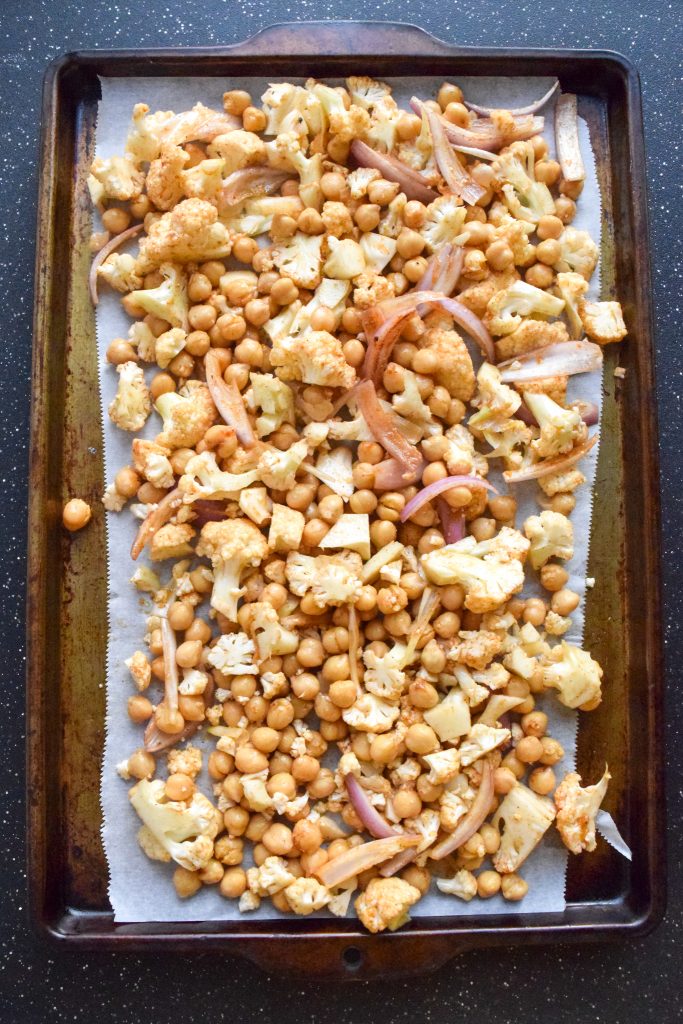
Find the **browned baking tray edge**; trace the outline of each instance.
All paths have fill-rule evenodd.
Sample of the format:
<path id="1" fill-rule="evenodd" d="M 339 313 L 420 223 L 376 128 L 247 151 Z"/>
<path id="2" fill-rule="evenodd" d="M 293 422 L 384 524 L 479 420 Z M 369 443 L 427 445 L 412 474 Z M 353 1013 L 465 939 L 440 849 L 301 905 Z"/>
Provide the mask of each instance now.
<path id="1" fill-rule="evenodd" d="M 660 921 L 665 905 L 662 761 L 662 666 L 658 462 L 645 170 L 640 89 L 637 72 L 624 56 L 604 51 L 501 50 L 454 47 L 408 25 L 340 22 L 273 26 L 235 47 L 179 50 L 84 52 L 66 55 L 49 67 L 44 85 L 35 295 L 28 568 L 27 772 L 30 914 L 40 933 L 75 949 L 204 951 L 212 948 L 242 955 L 270 970 L 362 977 L 413 973 L 437 966 L 458 953 L 484 946 L 617 939 L 645 934 Z M 84 169 L 92 155 L 99 75 L 263 75 L 263 58 L 272 77 L 313 74 L 334 78 L 348 73 L 457 75 L 558 74 L 564 88 L 582 94 L 582 113 L 590 122 L 605 201 L 603 293 L 624 299 L 630 342 L 618 353 L 606 352 L 604 424 L 597 487 L 602 515 L 595 515 L 589 572 L 597 578 L 588 606 L 587 631 L 599 659 L 608 666 L 605 700 L 599 711 L 583 719 L 579 740 L 579 766 L 592 778 L 606 753 L 615 774 L 610 807 L 626 830 L 635 857 L 630 865 L 602 842 L 591 857 L 572 859 L 568 881 L 568 906 L 562 914 L 417 919 L 399 933 L 376 937 L 361 933 L 356 921 L 304 920 L 118 925 L 107 906 L 105 869 L 99 835 L 98 773 L 103 732 L 106 596 L 103 511 L 96 501 L 102 486 L 99 409 L 94 395 L 94 319 L 86 294 L 88 214 Z M 59 526 L 62 500 L 75 492 L 95 503 L 94 521 L 84 533 L 69 538 Z M 617 361 L 626 367 L 626 378 L 617 384 L 611 373 Z"/>

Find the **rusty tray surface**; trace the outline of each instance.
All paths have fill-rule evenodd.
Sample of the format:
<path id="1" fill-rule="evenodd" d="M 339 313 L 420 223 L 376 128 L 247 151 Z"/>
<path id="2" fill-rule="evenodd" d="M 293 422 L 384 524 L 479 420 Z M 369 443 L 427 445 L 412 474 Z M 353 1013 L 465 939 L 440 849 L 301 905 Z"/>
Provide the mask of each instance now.
<path id="1" fill-rule="evenodd" d="M 663 914 L 662 663 L 657 436 L 655 416 L 654 359 L 641 102 L 637 73 L 624 57 L 607 51 L 503 50 L 455 47 L 408 25 L 342 22 L 276 25 L 235 46 L 209 49 L 77 52 L 62 57 L 47 70 L 44 86 L 34 332 L 28 597 L 27 768 L 31 919 L 41 932 L 72 946 L 126 951 L 165 947 L 187 951 L 213 948 L 241 954 L 270 970 L 386 976 L 432 969 L 463 950 L 482 946 L 627 937 L 651 929 Z M 260 76 L 272 77 L 369 75 L 558 75 L 563 89 L 580 94 L 579 112 L 589 122 L 603 197 L 602 298 L 620 297 L 630 333 L 625 344 L 606 348 L 603 415 L 589 571 L 597 582 L 586 603 L 586 642 L 605 668 L 604 700 L 597 712 L 581 718 L 578 763 L 588 778 L 598 777 L 607 758 L 614 776 L 608 802 L 634 853 L 630 864 L 602 842 L 590 857 L 570 859 L 565 912 L 484 917 L 416 919 L 398 933 L 371 937 L 353 920 L 304 919 L 116 925 L 107 898 L 107 870 L 100 838 L 99 776 L 104 734 L 106 632 L 105 514 L 101 504 L 102 456 L 94 314 L 88 295 L 90 202 L 85 181 L 94 150 L 99 76 Z M 93 520 L 87 531 L 71 536 L 61 529 L 61 504 L 75 494 L 93 504 Z M 627 369 L 623 381 L 613 378 L 617 362 Z"/>

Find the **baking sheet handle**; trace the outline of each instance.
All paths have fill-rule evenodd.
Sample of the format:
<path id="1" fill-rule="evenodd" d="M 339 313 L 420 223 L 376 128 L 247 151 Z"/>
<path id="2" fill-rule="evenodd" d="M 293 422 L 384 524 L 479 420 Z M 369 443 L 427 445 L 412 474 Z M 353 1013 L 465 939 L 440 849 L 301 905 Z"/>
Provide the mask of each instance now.
<path id="1" fill-rule="evenodd" d="M 376 54 L 380 53 L 384 55 L 418 53 L 422 55 L 452 55 L 458 52 L 458 48 L 436 38 L 418 26 L 400 23 L 396 24 L 376 22 L 322 21 L 318 22 L 279 23 L 266 27 L 250 38 L 227 48 L 231 55 L 268 56 L 275 54 L 295 55 Z"/>

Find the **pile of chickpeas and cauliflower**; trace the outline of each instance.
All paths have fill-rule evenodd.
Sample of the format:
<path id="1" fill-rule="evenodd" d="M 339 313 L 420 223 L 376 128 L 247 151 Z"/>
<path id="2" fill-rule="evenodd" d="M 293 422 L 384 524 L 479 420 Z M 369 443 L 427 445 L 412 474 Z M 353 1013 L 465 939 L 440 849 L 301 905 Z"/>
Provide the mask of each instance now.
<path id="1" fill-rule="evenodd" d="M 108 416 L 133 435 L 131 459 L 107 486 L 103 500 L 110 513 L 128 508 L 140 520 L 131 555 L 146 553 L 131 582 L 153 601 L 143 648 L 131 653 L 128 716 L 143 729 L 140 746 L 118 768 L 142 824 L 137 839 L 148 858 L 175 864 L 173 884 L 182 899 L 209 885 L 248 912 L 268 897 L 280 912 L 355 914 L 371 932 L 398 928 L 431 885 L 458 898 L 522 900 L 528 888 L 519 870 L 553 823 L 570 852 L 595 849 L 595 821 L 610 775 L 585 788 L 574 771 L 559 779 L 555 770 L 564 753 L 537 701 L 546 691 L 567 707 L 590 711 L 600 704 L 602 669 L 589 653 L 563 640 L 579 602 L 564 565 L 575 552 L 571 517 L 595 418 L 586 402 L 567 403 L 567 376 L 600 368 L 602 346 L 626 335 L 619 303 L 584 298 L 599 252 L 589 234 L 571 227 L 583 182 L 572 130 L 558 145 L 563 165 L 552 159 L 536 112 L 469 109 L 458 86 L 445 83 L 436 98 L 400 110 L 386 84 L 358 76 L 335 88 L 316 82 L 271 85 L 259 105 L 242 89 L 224 93 L 222 112 L 199 105 L 179 115 L 136 106 L 124 156 L 94 160 L 88 185 L 103 226 L 93 237 L 92 291 L 113 287 L 133 322 L 126 338 L 113 338 L 106 353 L 119 385 Z M 537 480 L 538 512 L 518 523 L 515 487 Z M 91 517 L 88 505 L 76 498 L 65 507 L 65 526 L 76 530 Z M 191 739 L 200 729 L 216 743 L 207 760 Z M 519 597 L 527 577 L 544 597 Z M 489 468 L 502 471 L 503 487 L 488 482 Z"/>

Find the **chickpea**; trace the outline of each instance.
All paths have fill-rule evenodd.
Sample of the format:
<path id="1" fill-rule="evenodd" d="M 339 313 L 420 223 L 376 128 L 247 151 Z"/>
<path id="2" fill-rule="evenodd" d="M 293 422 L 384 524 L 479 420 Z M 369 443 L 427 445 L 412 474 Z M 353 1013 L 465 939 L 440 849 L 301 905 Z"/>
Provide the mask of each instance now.
<path id="1" fill-rule="evenodd" d="M 329 698 L 333 704 L 340 708 L 349 708 L 355 701 L 357 694 L 357 688 L 355 683 L 350 679 L 342 679 L 333 682 L 329 689 Z"/>
<path id="2" fill-rule="evenodd" d="M 562 589 L 552 595 L 551 602 L 551 609 L 559 615 L 564 616 L 570 615 L 578 606 L 580 599 L 578 594 L 568 589 Z"/>
<path id="3" fill-rule="evenodd" d="M 176 383 L 172 376 L 168 373 L 158 373 L 152 379 L 150 383 L 150 390 L 152 398 L 155 401 L 163 394 L 176 391 Z"/>
<path id="4" fill-rule="evenodd" d="M 384 547 L 395 540 L 397 535 L 397 529 L 393 522 L 382 520 L 376 520 L 371 524 L 370 531 L 371 540 L 376 550 Z"/>
<path id="5" fill-rule="evenodd" d="M 244 130 L 257 133 L 263 131 L 266 126 L 266 114 L 260 109 L 249 105 L 242 113 L 242 117 Z"/>
<path id="6" fill-rule="evenodd" d="M 470 532 L 478 542 L 484 541 L 493 538 L 496 532 L 496 524 L 495 520 L 491 518 L 478 517 L 469 523 Z"/>
<path id="7" fill-rule="evenodd" d="M 562 592 L 569 578 L 568 572 L 561 566 L 557 564 L 548 563 L 542 567 L 539 574 L 541 583 L 544 588 L 554 594 Z"/>
<path id="8" fill-rule="evenodd" d="M 190 799 L 195 789 L 195 785 L 192 779 L 188 776 L 182 773 L 174 773 L 169 776 L 165 784 L 165 795 L 169 800 L 176 801 L 185 801 Z"/>
<path id="9" fill-rule="evenodd" d="M 461 103 L 463 98 L 462 90 L 455 84 L 444 82 L 440 88 L 437 97 L 437 102 L 443 111 L 451 103 Z"/>
<path id="10" fill-rule="evenodd" d="M 576 217 L 576 204 L 570 197 L 560 195 L 555 201 L 555 216 L 561 221 L 563 225 L 569 224 Z"/>
<path id="11" fill-rule="evenodd" d="M 520 724 L 526 736 L 534 736 L 540 739 L 545 735 L 548 724 L 548 717 L 543 711 L 535 711 L 523 716 Z"/>
<path id="12" fill-rule="evenodd" d="M 460 618 L 457 613 L 448 611 L 441 614 L 434 620 L 433 625 L 435 632 L 441 637 L 447 639 L 451 639 L 457 635 L 461 625 Z"/>
<path id="13" fill-rule="evenodd" d="M 294 713 L 290 701 L 284 698 L 280 698 L 272 702 L 268 711 L 267 718 L 267 723 L 270 728 L 274 730 L 281 730 L 290 725 L 294 718 Z"/>
<path id="14" fill-rule="evenodd" d="M 509 771 L 509 773 L 513 775 L 516 780 L 520 780 L 524 777 L 526 770 L 525 764 L 518 759 L 515 752 L 511 751 L 505 755 L 501 763 L 501 767 Z M 495 771 L 500 772 L 500 768 Z"/>
<path id="15" fill-rule="evenodd" d="M 374 482 L 374 468 L 370 463 L 358 461 L 354 464 L 352 473 L 355 487 L 359 489 L 372 489 Z"/>
<path id="16" fill-rule="evenodd" d="M 183 668 L 195 668 L 199 663 L 202 656 L 202 645 L 200 641 L 196 640 L 185 641 L 177 647 L 176 654 L 176 660 L 178 665 Z"/>
<path id="17" fill-rule="evenodd" d="M 292 776 L 297 782 L 306 783 L 313 781 L 317 776 L 321 767 L 319 761 L 315 758 L 308 755 L 301 755 L 293 760 L 291 770 Z"/>
<path id="18" fill-rule="evenodd" d="M 260 727 L 253 731 L 250 738 L 253 746 L 259 751 L 265 753 L 271 753 L 276 750 L 280 741 L 280 735 L 278 731 L 269 727 Z"/>
<path id="19" fill-rule="evenodd" d="M 393 807 L 396 814 L 399 818 L 412 818 L 416 817 L 421 813 L 422 807 L 422 802 L 417 792 L 407 788 L 403 788 L 398 790 L 393 800 Z"/>
<path id="20" fill-rule="evenodd" d="M 490 824 L 485 823 L 480 826 L 478 830 L 484 844 L 487 855 L 491 855 L 497 852 L 500 846 L 501 838 L 500 833 L 497 828 Z"/>
<path id="21" fill-rule="evenodd" d="M 295 301 L 298 297 L 299 293 L 297 286 L 290 279 L 282 277 L 275 281 L 270 291 L 270 295 L 278 304 L 283 306 L 288 305 Z"/>
<path id="22" fill-rule="evenodd" d="M 530 734 L 522 738 L 517 744 L 515 750 L 516 757 L 524 764 L 530 764 L 539 761 L 543 753 L 543 748 L 540 740 L 537 736 Z"/>
<path id="23" fill-rule="evenodd" d="M 445 788 L 441 785 L 434 786 L 429 780 L 427 774 L 423 774 L 418 777 L 416 785 L 417 791 L 424 803 L 430 803 L 434 802 L 440 798 Z"/>
<path id="24" fill-rule="evenodd" d="M 388 633 L 393 637 L 399 637 L 406 636 L 410 630 L 411 622 L 410 614 L 405 610 L 393 613 L 385 616 L 384 621 L 384 625 Z"/>
<path id="25" fill-rule="evenodd" d="M 397 129 L 399 137 L 402 141 L 408 141 L 417 137 L 421 129 L 421 119 L 412 113 L 404 112 L 400 115 L 397 125 Z"/>
<path id="26" fill-rule="evenodd" d="M 322 844 L 323 838 L 320 826 L 315 822 L 310 821 L 304 818 L 295 823 L 292 833 L 293 844 L 295 848 L 304 854 L 311 854 L 318 850 Z"/>
<path id="27" fill-rule="evenodd" d="M 208 764 L 208 771 L 210 778 L 216 781 L 220 781 L 234 769 L 234 758 L 223 751 L 215 750 L 209 755 Z"/>
<path id="28" fill-rule="evenodd" d="M 367 192 L 370 203 L 379 205 L 380 207 L 386 206 L 393 200 L 398 193 L 399 189 L 398 183 L 388 181 L 382 178 L 373 180 L 369 185 Z"/>
<path id="29" fill-rule="evenodd" d="M 223 94 L 223 107 L 226 112 L 235 116 L 241 116 L 248 107 L 251 106 L 252 101 L 249 93 L 243 90 L 232 90 Z"/>
<path id="30" fill-rule="evenodd" d="M 148 720 L 152 717 L 154 710 L 152 703 L 145 697 L 141 695 L 134 695 L 128 698 L 127 707 L 128 715 L 132 721 L 139 724 Z"/>
<path id="31" fill-rule="evenodd" d="M 528 885 L 524 879 L 514 873 L 503 875 L 501 883 L 502 894 L 505 899 L 509 901 L 521 901 L 528 892 Z"/>
<path id="32" fill-rule="evenodd" d="M 551 187 L 558 181 L 561 173 L 560 165 L 556 160 L 545 160 L 537 161 L 534 168 L 536 180 Z"/>
<path id="33" fill-rule="evenodd" d="M 564 226 L 561 220 L 556 215 L 544 215 L 539 219 L 537 227 L 537 236 L 543 241 L 550 239 L 558 239 L 562 233 Z"/>
<path id="34" fill-rule="evenodd" d="M 90 521 L 92 514 L 91 507 L 86 502 L 79 498 L 72 498 L 64 506 L 62 516 L 62 521 L 65 528 L 71 532 L 75 532 L 85 527 Z"/>
<path id="35" fill-rule="evenodd" d="M 309 795 L 313 800 L 324 799 L 332 794 L 335 788 L 334 775 L 332 771 L 326 768 L 321 768 L 320 772 L 312 782 L 308 784 L 307 789 Z"/>
<path id="36" fill-rule="evenodd" d="M 223 780 L 221 788 L 224 795 L 230 800 L 237 803 L 241 801 L 244 795 L 243 788 L 240 776 L 238 772 L 232 772 Z"/>
<path id="37" fill-rule="evenodd" d="M 552 268 L 544 264 L 539 262 L 528 268 L 525 272 L 525 278 L 526 282 L 537 288 L 546 289 L 550 287 L 554 280 L 554 276 Z"/>
<path id="38" fill-rule="evenodd" d="M 172 877 L 173 884 L 177 895 L 183 899 L 191 897 L 202 887 L 202 883 L 196 872 L 187 870 L 188 869 L 178 866 L 175 870 Z"/>
<path id="39" fill-rule="evenodd" d="M 298 227 L 304 234 L 311 235 L 317 235 L 322 234 L 325 230 L 325 225 L 319 212 L 312 208 L 307 208 L 302 211 L 298 218 Z"/>
<path id="40" fill-rule="evenodd" d="M 344 509 L 343 499 L 338 494 L 328 494 L 318 504 L 318 516 L 325 522 L 331 525 L 337 522 L 343 513 Z"/>
<path id="41" fill-rule="evenodd" d="M 477 889 L 478 895 L 482 898 L 489 898 L 496 894 L 500 891 L 502 879 L 500 874 L 493 870 L 488 870 L 481 873 L 477 878 Z"/>
<path id="42" fill-rule="evenodd" d="M 134 752 L 128 759 L 127 765 L 129 774 L 138 780 L 145 779 L 150 779 L 154 776 L 156 768 L 156 762 L 153 755 L 141 748 Z"/>
<path id="43" fill-rule="evenodd" d="M 425 588 L 425 582 L 417 573 L 409 572 L 402 575 L 399 581 L 401 587 L 407 595 L 409 600 L 413 600 L 421 596 Z"/>
<path id="44" fill-rule="evenodd" d="M 547 612 L 547 608 L 544 602 L 539 598 L 531 598 L 526 601 L 524 611 L 522 616 L 524 621 L 538 627 L 544 622 Z"/>
<path id="45" fill-rule="evenodd" d="M 575 506 L 576 500 L 573 494 L 569 493 L 560 493 L 553 496 L 550 503 L 551 510 L 562 514 L 569 517 Z"/>
<path id="46" fill-rule="evenodd" d="M 446 655 L 435 640 L 430 640 L 425 646 L 421 653 L 421 662 L 425 669 L 432 674 L 437 675 L 445 670 L 446 664 Z"/>
<path id="47" fill-rule="evenodd" d="M 487 261 L 494 271 L 502 271 L 514 264 L 514 253 L 508 244 L 501 240 L 495 240 L 488 245 L 485 251 Z"/>
<path id="48" fill-rule="evenodd" d="M 222 718 L 225 725 L 232 727 L 236 727 L 243 715 L 242 705 L 234 701 L 227 701 L 223 703 L 222 710 Z"/>
<path id="49" fill-rule="evenodd" d="M 410 701 L 413 706 L 422 710 L 427 710 L 436 706 L 439 701 L 439 695 L 435 687 L 426 680 L 420 679 L 416 679 L 409 686 L 408 693 Z"/>
<path id="50" fill-rule="evenodd" d="M 539 760 L 542 765 L 552 766 L 559 762 L 564 756 L 564 750 L 560 743 L 554 738 L 547 736 L 542 736 L 541 741 L 543 751 Z"/>
<path id="51" fill-rule="evenodd" d="M 561 179 L 558 187 L 562 196 L 567 197 L 573 200 L 577 200 L 584 188 L 584 180 L 572 181 L 571 182 Z"/>
<path id="52" fill-rule="evenodd" d="M 363 232 L 371 232 L 378 226 L 380 218 L 380 209 L 379 205 L 371 203 L 363 203 L 357 209 L 354 215 L 354 219 L 359 228 Z"/>
<path id="53" fill-rule="evenodd" d="M 264 770 L 268 768 L 268 759 L 265 754 L 248 745 L 244 745 L 237 748 L 235 755 L 235 765 L 238 771 L 247 774 L 253 774 Z"/>
<path id="54" fill-rule="evenodd" d="M 251 815 L 245 834 L 246 838 L 253 842 L 260 842 L 264 833 L 270 824 L 270 819 L 266 818 L 263 814 L 257 813 Z"/>
<path id="55" fill-rule="evenodd" d="M 314 700 L 319 692 L 319 683 L 317 677 L 309 673 L 302 672 L 291 680 L 291 688 L 296 697 L 302 700 Z"/>
<path id="56" fill-rule="evenodd" d="M 449 102 L 444 111 L 444 117 L 452 123 L 464 127 L 470 126 L 470 117 L 469 112 L 462 102 Z"/>
<path id="57" fill-rule="evenodd" d="M 317 547 L 325 536 L 329 530 L 329 524 L 318 518 L 312 518 L 306 524 L 302 536 L 302 542 L 305 547 Z"/>
<path id="58" fill-rule="evenodd" d="M 423 723 L 417 723 L 409 727 L 405 737 L 405 743 L 407 748 L 412 752 L 421 755 L 427 754 L 435 750 L 439 745 L 437 737 L 433 729 L 429 726 Z"/>
<path id="59" fill-rule="evenodd" d="M 297 660 L 302 667 L 307 668 L 319 667 L 323 663 L 324 657 L 324 650 L 322 644 L 319 640 L 311 638 L 304 638 L 299 645 L 296 655 Z"/>
<path id="60" fill-rule="evenodd" d="M 247 885 L 246 873 L 241 867 L 231 867 L 224 871 L 224 873 L 219 883 L 219 891 L 222 896 L 228 899 L 238 899 L 245 892 Z"/>
<path id="61" fill-rule="evenodd" d="M 538 243 L 536 250 L 537 259 L 541 262 L 551 267 L 560 260 L 561 254 L 561 249 L 560 244 L 555 238 L 549 238 Z"/>
<path id="62" fill-rule="evenodd" d="M 540 795 L 545 796 L 552 792 L 556 785 L 556 778 L 552 768 L 548 766 L 535 768 L 530 774 L 528 784 L 533 791 Z"/>
<path id="63" fill-rule="evenodd" d="M 270 306 L 268 300 L 261 298 L 257 298 L 248 300 L 244 307 L 244 316 L 247 322 L 255 326 L 262 326 L 270 317 Z"/>
<path id="64" fill-rule="evenodd" d="M 379 763 L 386 764 L 392 762 L 398 755 L 399 746 L 397 737 L 395 733 L 389 732 L 378 735 L 374 738 L 370 744 L 370 759 Z"/>

